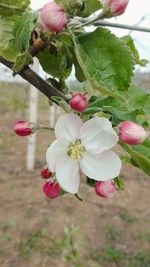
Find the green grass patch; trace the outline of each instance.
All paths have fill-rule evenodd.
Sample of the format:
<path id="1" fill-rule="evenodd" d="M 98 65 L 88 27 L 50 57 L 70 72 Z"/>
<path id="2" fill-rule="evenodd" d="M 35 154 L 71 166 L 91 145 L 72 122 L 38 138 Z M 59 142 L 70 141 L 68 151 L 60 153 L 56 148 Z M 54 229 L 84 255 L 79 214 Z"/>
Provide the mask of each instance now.
<path id="1" fill-rule="evenodd" d="M 105 267 L 105 264 L 112 264 L 110 263 L 122 264 L 123 260 L 124 262 L 125 256 L 125 255 L 123 251 L 122 250 L 110 245 L 106 246 L 100 253 L 100 251 L 96 251 L 96 250 L 91 252 L 90 254 L 90 258 L 96 262 L 102 264 L 104 264 Z"/>
<path id="2" fill-rule="evenodd" d="M 122 211 L 119 215 L 121 219 L 127 223 L 134 223 L 138 221 L 138 218 L 137 217 L 132 215 L 125 211 L 123 213 Z"/>
<path id="3" fill-rule="evenodd" d="M 106 249 L 104 249 L 102 254 L 101 257 L 102 262 L 109 263 L 113 262 L 116 263 L 120 263 L 124 260 L 125 256 L 123 251 L 114 247 L 110 245 L 106 247 L 104 248 Z"/>
<path id="4" fill-rule="evenodd" d="M 32 233 L 29 233 L 27 237 L 20 241 L 17 248 L 19 257 L 25 257 L 26 260 L 31 254 L 37 251 L 41 253 L 42 257 L 46 257 L 51 259 L 58 258 L 62 259 L 69 263 L 70 263 L 71 266 L 76 267 L 84 267 L 81 262 L 79 250 L 80 250 L 79 238 L 77 237 L 79 232 L 79 228 L 72 226 L 70 226 L 65 228 L 61 235 L 56 239 L 52 238 L 46 229 L 39 229 Z"/>
<path id="5" fill-rule="evenodd" d="M 115 241 L 119 240 L 120 236 L 120 231 L 117 229 L 113 227 L 110 227 L 106 232 L 106 236 L 108 240 Z"/>
<path id="6" fill-rule="evenodd" d="M 47 236 L 48 238 L 48 233 L 46 229 L 41 229 L 43 230 L 38 230 L 28 235 L 26 239 L 21 240 L 19 244 L 18 245 L 18 255 L 22 257 L 26 257 L 30 255 L 33 251 L 33 250 L 38 249 L 43 247 L 43 238 L 44 240 Z"/>
<path id="7" fill-rule="evenodd" d="M 124 267 L 150 267 L 150 251 L 141 251 L 137 252 L 134 256 L 133 255 L 131 259 L 131 256 L 129 260 L 128 259 L 128 264 Z"/>
<path id="8" fill-rule="evenodd" d="M 136 239 L 143 241 L 145 241 L 150 242 L 150 232 L 149 231 L 147 232 L 141 233 L 136 236 Z"/>

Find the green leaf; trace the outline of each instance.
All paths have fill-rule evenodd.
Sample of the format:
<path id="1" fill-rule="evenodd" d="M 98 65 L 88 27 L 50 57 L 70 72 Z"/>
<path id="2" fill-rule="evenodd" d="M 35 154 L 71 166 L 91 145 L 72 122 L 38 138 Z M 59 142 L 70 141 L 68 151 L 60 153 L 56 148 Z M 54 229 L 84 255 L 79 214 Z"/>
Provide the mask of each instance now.
<path id="1" fill-rule="evenodd" d="M 31 37 L 31 34 L 35 25 L 37 18 L 37 13 L 26 13 L 18 19 L 15 23 L 13 29 L 13 34 L 15 38 L 15 40 L 20 52 L 24 52 L 28 50 Z"/>
<path id="2" fill-rule="evenodd" d="M 66 0 L 55 0 L 56 3 L 60 5 L 64 9 L 67 14 L 72 15 L 77 15 L 82 17 L 86 17 L 90 15 L 94 12 L 102 8 L 102 5 L 99 0 Z"/>
<path id="3" fill-rule="evenodd" d="M 136 108 L 136 109 L 138 108 L 142 108 L 145 113 L 145 114 L 149 115 L 150 113 L 150 94 L 148 93 L 143 89 L 139 87 L 133 86 L 131 86 L 128 91 L 128 102 L 129 107 Z"/>
<path id="4" fill-rule="evenodd" d="M 64 34 L 62 31 L 60 37 L 59 35 L 59 40 L 65 44 L 63 45 L 67 45 L 66 46 L 71 48 L 73 45 L 71 37 L 68 33 L 64 32 Z"/>
<path id="5" fill-rule="evenodd" d="M 124 36 L 121 38 L 130 49 L 133 54 L 135 62 L 140 65 L 143 66 L 147 65 L 148 61 L 144 59 L 140 59 L 140 56 L 137 49 L 136 49 L 133 39 L 132 40 L 131 36 L 127 35 L 125 36 Z"/>
<path id="6" fill-rule="evenodd" d="M 14 37 L 12 33 L 12 30 L 14 23 L 18 17 L 14 16 L 10 16 L 12 17 L 0 17 L 0 55 L 7 59 L 8 60 L 12 62 L 14 61 L 19 53 L 19 51 L 16 45 L 16 43 Z"/>
<path id="7" fill-rule="evenodd" d="M 66 113 L 70 113 L 71 111 L 70 107 L 67 102 L 60 97 L 54 96 L 52 96 L 51 99 L 53 101 L 61 107 Z"/>
<path id="8" fill-rule="evenodd" d="M 103 111 L 103 108 L 101 107 L 89 107 L 85 110 L 84 114 L 95 114 L 95 113 Z"/>
<path id="9" fill-rule="evenodd" d="M 30 1 L 28 0 L 21 0 L 23 1 L 17 0 L 0 0 L 0 15 L 4 17 L 7 16 L 17 15 L 23 13 L 30 4 Z"/>
<path id="10" fill-rule="evenodd" d="M 96 184 L 96 180 L 94 180 L 88 177 L 86 177 L 86 184 L 89 186 L 94 188 Z"/>
<path id="11" fill-rule="evenodd" d="M 14 66 L 14 71 L 18 71 L 24 66 L 22 65 L 28 62 L 31 62 L 31 59 L 28 53 L 28 51 L 30 43 L 31 33 L 34 27 L 37 16 L 37 14 L 35 13 L 26 13 L 22 16 L 0 17 L 0 26 L 1 24 L 0 31 L 0 55 L 1 55 L 8 60 L 12 62 L 16 62 Z"/>
<path id="12" fill-rule="evenodd" d="M 134 146 L 133 149 L 138 152 L 143 154 L 144 155 L 148 158 L 149 158 L 150 161 L 150 139 L 146 139 L 143 144 Z"/>
<path id="13" fill-rule="evenodd" d="M 73 46 L 72 40 L 70 35 L 67 35 L 62 33 L 59 40 L 69 49 L 71 54 L 73 63 L 75 68 L 75 75 L 78 81 L 82 82 L 86 80 L 86 79 L 82 70 L 78 62 L 74 51 Z"/>
<path id="14" fill-rule="evenodd" d="M 70 75 L 72 67 L 72 62 L 70 56 L 70 54 L 68 54 L 68 49 L 67 51 L 66 47 L 61 44 L 58 44 L 58 47 L 56 44 L 56 47 L 52 45 L 47 46 L 44 50 L 40 52 L 37 56 L 44 71 L 54 77 L 60 78 L 61 79 L 65 79 Z"/>
<path id="15" fill-rule="evenodd" d="M 102 8 L 102 4 L 101 4 L 100 0 L 91 0 L 93 1 L 89 0 L 84 0 L 84 6 L 82 10 L 77 14 L 82 17 L 86 17 L 90 15 L 96 11 Z"/>
<path id="16" fill-rule="evenodd" d="M 84 113 L 91 113 L 91 114 L 95 113 L 99 111 L 102 111 L 111 115 L 111 119 L 114 126 L 117 126 L 121 121 L 130 120 L 143 125 L 144 127 L 148 127 L 149 123 L 150 105 L 150 95 L 141 88 L 135 86 L 131 86 L 128 91 L 126 96 L 127 102 L 125 103 L 116 99 L 113 97 L 99 97 L 94 101 L 89 103 L 88 107 Z"/>
<path id="17" fill-rule="evenodd" d="M 120 91 L 126 91 L 130 85 L 132 74 L 133 76 L 134 63 L 133 58 L 131 52 L 127 46 L 118 38 L 114 35 L 108 30 L 103 28 L 99 28 L 94 31 L 95 32 L 83 34 L 77 37 L 70 31 L 72 35 L 75 47 L 76 56 L 81 67 L 87 79 L 93 88 L 93 89 L 97 90 L 106 95 L 114 96 L 118 98 L 123 99 Z"/>
<path id="18" fill-rule="evenodd" d="M 123 181 L 118 177 L 117 176 L 114 180 L 115 184 L 116 184 L 118 189 L 120 190 L 124 190 L 125 187 Z"/>
<path id="19" fill-rule="evenodd" d="M 78 61 L 76 57 L 76 54 L 75 56 L 73 52 L 74 57 L 73 55 L 73 62 L 75 69 L 75 76 L 78 81 L 82 82 L 86 80 L 86 78 L 81 67 L 80 66 Z"/>
<path id="20" fill-rule="evenodd" d="M 77 15 L 80 10 L 82 9 L 83 5 L 83 1 L 81 0 L 55 0 L 56 3 L 64 9 L 66 13 L 72 16 Z"/>
<path id="21" fill-rule="evenodd" d="M 33 59 L 31 55 L 27 52 L 26 53 L 18 55 L 13 66 L 13 71 L 16 73 L 20 71 L 25 65 L 29 65 L 29 64 L 33 63 Z"/>
<path id="22" fill-rule="evenodd" d="M 128 152 L 131 157 L 132 160 L 135 161 L 139 168 L 141 168 L 144 172 L 150 176 L 150 140 L 146 140 L 142 145 L 134 146 L 132 146 L 132 147 L 126 144 L 120 142 L 120 144 L 124 149 L 124 150 Z M 131 162 L 132 164 L 132 161 Z"/>

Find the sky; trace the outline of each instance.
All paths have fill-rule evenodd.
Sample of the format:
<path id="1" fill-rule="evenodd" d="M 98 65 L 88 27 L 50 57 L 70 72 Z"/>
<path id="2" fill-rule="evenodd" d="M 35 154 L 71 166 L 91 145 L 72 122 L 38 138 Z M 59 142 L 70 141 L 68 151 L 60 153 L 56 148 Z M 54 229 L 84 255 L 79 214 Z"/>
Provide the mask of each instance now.
<path id="1" fill-rule="evenodd" d="M 140 22 L 141 18 L 146 15 L 145 20 L 141 22 L 139 26 L 148 27 L 150 28 L 150 0 L 129 0 L 129 4 L 124 14 L 116 18 L 109 19 L 109 22 L 121 23 L 123 24 L 134 25 Z M 144 59 L 150 60 L 150 33 L 136 32 L 130 32 L 131 36 L 134 38 L 136 47 L 138 48 L 141 58 L 146 58 Z M 41 8 L 44 4 L 50 2 L 49 0 L 31 0 L 31 6 L 34 10 L 35 9 Z M 118 36 L 122 36 L 128 34 L 130 30 L 128 30 L 109 28 L 113 32 Z"/>

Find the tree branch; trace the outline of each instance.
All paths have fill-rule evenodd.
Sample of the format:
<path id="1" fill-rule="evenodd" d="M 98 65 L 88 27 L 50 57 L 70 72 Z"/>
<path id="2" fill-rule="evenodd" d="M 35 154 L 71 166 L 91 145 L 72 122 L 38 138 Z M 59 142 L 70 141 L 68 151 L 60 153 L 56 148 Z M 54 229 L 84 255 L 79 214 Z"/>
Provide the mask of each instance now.
<path id="1" fill-rule="evenodd" d="M 25 68 L 21 70 L 18 74 L 24 79 L 34 86 L 46 96 L 50 99 L 53 96 L 57 96 L 62 98 L 66 101 L 69 99 L 62 93 L 57 89 L 49 84 L 45 81 L 37 74 L 30 68 L 29 67 L 25 67 Z M 0 63 L 1 63 L 10 69 L 12 69 L 13 65 L 14 64 L 10 62 L 5 59 L 1 56 L 0 57 Z"/>
<path id="2" fill-rule="evenodd" d="M 98 21 L 96 22 L 92 25 L 97 26 L 106 26 L 111 27 L 124 29 L 136 31 L 145 32 L 150 33 L 150 28 L 135 26 L 128 25 L 124 24 L 113 23 L 105 21 Z"/>

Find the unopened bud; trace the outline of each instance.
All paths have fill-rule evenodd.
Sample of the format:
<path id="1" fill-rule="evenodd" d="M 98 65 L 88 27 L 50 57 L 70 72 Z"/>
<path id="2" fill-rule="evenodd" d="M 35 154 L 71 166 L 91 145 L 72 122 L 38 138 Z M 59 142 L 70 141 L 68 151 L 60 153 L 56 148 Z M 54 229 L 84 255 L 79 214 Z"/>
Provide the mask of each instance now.
<path id="1" fill-rule="evenodd" d="M 133 145 L 137 145 L 143 143 L 144 140 L 148 137 L 149 133 L 145 131 L 145 129 L 139 125 L 131 121 L 125 121 L 121 123 L 120 123 L 118 128 L 119 136 L 120 140 L 128 144 Z"/>
<path id="2" fill-rule="evenodd" d="M 72 96 L 69 103 L 71 108 L 79 112 L 81 112 L 85 111 L 85 110 L 87 107 L 88 103 L 86 98 L 85 95 L 84 95 L 80 93 L 77 93 L 73 95 Z"/>
<path id="3" fill-rule="evenodd" d="M 117 190 L 116 189 L 114 182 L 111 180 L 105 182 L 104 181 L 100 181 L 96 182 L 95 189 L 96 194 L 99 196 L 104 197 L 102 198 L 113 197 L 115 195 Z"/>
<path id="4" fill-rule="evenodd" d="M 47 166 L 46 166 L 42 168 L 40 173 L 42 178 L 45 179 L 47 179 L 51 177 L 52 176 L 52 172 L 49 170 Z"/>
<path id="5" fill-rule="evenodd" d="M 15 124 L 14 129 L 15 133 L 20 136 L 28 136 L 34 133 L 38 130 L 40 129 L 40 128 L 39 124 L 32 122 L 21 121 L 17 121 Z"/>
<path id="6" fill-rule="evenodd" d="M 104 9 L 108 15 L 108 17 L 118 16 L 124 13 L 126 9 L 129 2 L 129 0 L 102 0 L 102 4 L 103 2 Z"/>
<path id="7" fill-rule="evenodd" d="M 60 196 L 61 192 L 61 189 L 58 183 L 54 182 L 46 182 L 43 186 L 43 193 L 49 198 L 58 198 L 56 197 Z"/>
<path id="8" fill-rule="evenodd" d="M 47 3 L 49 4 L 44 5 L 40 12 L 39 17 L 37 23 L 41 30 L 51 32 L 58 32 L 62 31 L 64 27 L 67 23 L 67 18 L 66 16 L 63 8 L 59 6 L 54 2 Z"/>

